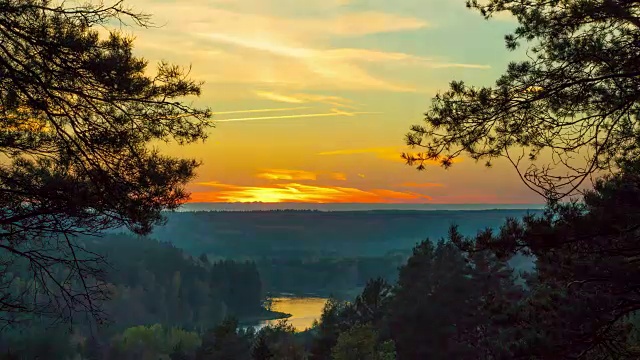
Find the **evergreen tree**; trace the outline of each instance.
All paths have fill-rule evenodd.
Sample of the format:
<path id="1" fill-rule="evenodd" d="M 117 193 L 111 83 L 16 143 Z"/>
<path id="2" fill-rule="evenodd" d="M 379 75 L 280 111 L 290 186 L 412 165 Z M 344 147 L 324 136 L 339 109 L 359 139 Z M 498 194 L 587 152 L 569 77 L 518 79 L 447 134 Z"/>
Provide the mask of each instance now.
<path id="1" fill-rule="evenodd" d="M 398 359 L 415 359 L 419 358 L 438 359 L 481 359 L 510 358 L 509 347 L 512 333 L 504 331 L 503 319 L 516 312 L 515 306 L 523 296 L 523 290 L 515 284 L 511 269 L 503 261 L 499 261 L 488 252 L 479 252 L 468 258 L 454 245 L 462 240 L 460 234 L 453 228 L 447 241 L 441 241 L 435 244 L 427 240 L 417 246 L 413 255 L 401 269 L 398 282 L 388 315 L 391 336 L 395 343 Z"/>
<path id="2" fill-rule="evenodd" d="M 354 313 L 355 321 L 361 324 L 372 324 L 376 326 L 379 326 L 387 312 L 389 303 L 392 296 L 392 287 L 382 278 L 377 278 L 368 281 L 361 294 L 358 295 L 351 306 Z"/>
<path id="3" fill-rule="evenodd" d="M 161 62 L 155 74 L 150 74 L 145 60 L 133 55 L 133 40 L 116 31 L 104 37 L 99 31 L 105 24 L 129 19 L 140 25 L 149 25 L 148 16 L 130 11 L 121 0 L 110 6 L 99 2 L 68 3 L 45 0 L 0 0 L 0 147 L 4 158 L 0 173 L 0 224 L 3 229 L 1 275 L 23 270 L 38 284 L 25 292 L 11 292 L 16 277 L 2 276 L 0 311 L 6 314 L 0 321 L 35 315 L 56 316 L 67 322 L 78 311 L 88 312 L 100 320 L 103 314 L 100 304 L 109 294 L 101 279 L 104 257 L 87 251 L 76 243 L 74 235 L 102 233 L 106 229 L 124 227 L 141 234 L 150 232 L 152 226 L 162 221 L 162 210 L 176 208 L 189 197 L 183 186 L 194 176 L 197 161 L 168 157 L 150 149 L 149 144 L 159 140 L 175 141 L 182 144 L 205 139 L 211 111 L 194 108 L 181 101 L 186 97 L 200 94 L 200 84 L 188 79 L 180 68 Z"/>
<path id="4" fill-rule="evenodd" d="M 331 359 L 336 360 L 378 360 L 377 347 L 377 334 L 371 325 L 357 325 L 342 333 L 341 333 L 332 351 Z"/>
<path id="5" fill-rule="evenodd" d="M 469 279 L 470 271 L 462 255 L 452 243 L 439 242 L 436 246 L 428 240 L 415 247 L 413 255 L 401 269 L 390 319 L 392 336 L 396 343 L 400 359 L 410 359 L 427 358 L 431 359 L 460 358 L 463 353 L 467 353 L 469 349 L 455 341 L 458 329 L 471 309 L 467 303 L 471 292 Z"/>
<path id="6" fill-rule="evenodd" d="M 512 343 L 513 356 L 532 356 L 540 358 L 573 358 L 577 357 L 626 359 L 638 357 L 637 349 L 630 348 L 628 333 L 631 324 L 626 320 L 640 309 L 640 297 L 636 291 L 640 285 L 640 269 L 637 265 L 640 249 L 637 240 L 640 217 L 640 162 L 624 163 L 621 173 L 599 180 L 593 190 L 585 194 L 583 203 L 567 203 L 550 207 L 544 217 L 529 216 L 520 221 L 511 220 L 496 234 L 485 234 L 458 242 L 462 248 L 471 252 L 490 250 L 500 258 L 507 259 L 515 254 L 523 253 L 536 259 L 536 271 L 526 277 L 529 290 L 525 301 L 517 303 L 517 311 L 511 312 L 504 322 L 520 341 Z"/>
<path id="7" fill-rule="evenodd" d="M 638 135 L 640 96 L 640 41 L 640 3 L 632 0 L 467 0 L 467 6 L 478 11 L 488 19 L 497 15 L 512 16 L 518 23 L 514 32 L 506 36 L 506 46 L 510 51 L 528 45 L 525 61 L 512 62 L 494 86 L 482 87 L 471 86 L 459 81 L 453 81 L 449 90 L 437 95 L 432 101 L 423 124 L 413 126 L 406 138 L 408 144 L 425 150 L 416 154 L 403 154 L 409 163 L 423 170 L 425 161 L 437 160 L 445 167 L 452 165 L 455 158 L 464 154 L 476 160 L 486 160 L 489 166 L 494 158 L 507 157 L 514 164 L 529 187 L 553 200 L 574 192 L 591 174 L 616 168 L 619 159 L 634 159 L 639 157 Z"/>
<path id="8" fill-rule="evenodd" d="M 219 360 L 244 360 L 250 358 L 250 343 L 248 343 L 246 338 L 242 337 L 238 334 L 238 323 L 237 319 L 231 317 L 226 319 L 212 330 L 208 332 L 203 336 L 202 343 L 196 354 L 196 360 L 208 360 L 212 359 Z"/>
<path id="9" fill-rule="evenodd" d="M 171 360 L 189 360 L 189 356 L 185 352 L 181 343 L 177 343 L 173 348 L 169 356 Z"/>
<path id="10" fill-rule="evenodd" d="M 349 311 L 347 304 L 332 298 L 327 301 L 324 307 L 320 320 L 314 330 L 316 335 L 311 346 L 310 354 L 310 358 L 316 360 L 321 360 L 330 359 L 331 354 L 331 350 L 335 345 L 341 332 L 351 327 L 354 324 L 348 323 L 349 317 L 345 316 L 345 312 Z"/>
<path id="11" fill-rule="evenodd" d="M 251 352 L 251 358 L 254 360 L 266 360 L 273 359 L 274 355 L 270 348 L 265 336 L 262 332 L 257 338 Z"/>

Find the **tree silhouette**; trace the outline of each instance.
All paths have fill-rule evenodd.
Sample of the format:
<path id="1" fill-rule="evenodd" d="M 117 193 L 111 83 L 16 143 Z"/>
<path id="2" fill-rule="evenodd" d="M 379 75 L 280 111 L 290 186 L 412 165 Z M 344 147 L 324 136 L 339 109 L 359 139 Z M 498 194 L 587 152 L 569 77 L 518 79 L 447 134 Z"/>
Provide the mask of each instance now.
<path id="1" fill-rule="evenodd" d="M 544 216 L 529 216 L 520 221 L 510 220 L 496 233 L 484 233 L 474 238 L 456 240 L 457 244 L 470 253 L 488 250 L 505 260 L 516 254 L 523 253 L 536 259 L 536 271 L 527 277 L 528 296 L 507 321 L 508 325 L 521 339 L 512 350 L 514 359 L 525 356 L 537 358 L 571 359 L 638 358 L 640 354 L 629 340 L 628 332 L 632 323 L 629 319 L 640 312 L 640 269 L 638 265 L 640 246 L 638 242 L 640 212 L 640 162 L 624 164 L 620 173 L 599 180 L 593 190 L 586 193 L 582 203 L 559 204 L 550 208 Z"/>
<path id="2" fill-rule="evenodd" d="M 375 360 L 379 359 L 377 352 L 377 334 L 372 325 L 357 325 L 340 334 L 335 345 L 332 350 L 332 354 L 331 359 L 336 360 L 361 360 L 366 359 Z"/>
<path id="3" fill-rule="evenodd" d="M 422 125 L 413 125 L 406 137 L 407 144 L 425 150 L 414 154 L 402 154 L 408 164 L 423 169 L 426 161 L 438 160 L 444 167 L 450 167 L 456 157 L 465 154 L 476 160 L 486 160 L 488 165 L 499 156 L 508 158 L 530 188 L 552 200 L 574 193 L 595 172 L 615 170 L 620 159 L 631 159 L 640 155 L 638 117 L 640 94 L 640 2 L 625 0 L 574 0 L 560 1 L 532 0 L 469 0 L 466 6 L 480 11 L 487 19 L 502 11 L 512 14 L 520 24 L 515 31 L 506 36 L 506 47 L 512 51 L 524 43 L 532 44 L 528 51 L 528 60 L 511 63 L 493 87 L 474 87 L 459 81 L 452 82 L 449 90 L 435 97 Z"/>
<path id="4" fill-rule="evenodd" d="M 379 277 L 378 278 L 369 280 L 366 285 L 361 294 L 357 296 L 353 302 L 352 307 L 358 320 L 358 322 L 365 323 L 369 323 L 377 325 L 382 321 L 392 296 L 392 287 L 383 278 Z"/>
<path id="5" fill-rule="evenodd" d="M 211 111 L 182 103 L 184 97 L 200 94 L 200 84 L 190 80 L 182 68 L 161 62 L 155 75 L 148 75 L 147 61 L 133 55 L 132 40 L 114 31 L 104 38 L 95 28 L 111 22 L 129 20 L 138 25 L 150 26 L 148 15 L 136 13 L 118 1 L 111 5 L 89 3 L 73 7 L 44 0 L 0 0 L 0 151 L 4 159 L 0 167 L 0 308 L 4 323 L 19 320 L 22 314 L 52 315 L 59 320 L 69 321 L 77 311 L 88 312 L 100 320 L 104 319 L 99 302 L 109 296 L 100 278 L 104 259 L 98 254 L 87 252 L 75 242 L 74 236 L 80 234 L 95 235 L 108 228 L 125 227 L 143 235 L 162 220 L 161 210 L 174 209 L 189 197 L 182 186 L 195 175 L 196 161 L 164 156 L 149 146 L 153 141 L 173 141 L 183 144 L 205 139 Z"/>
<path id="6" fill-rule="evenodd" d="M 270 348 L 267 342 L 266 337 L 264 333 L 260 333 L 257 338 L 251 350 L 251 358 L 254 360 L 268 360 L 274 358 L 274 355 Z"/>

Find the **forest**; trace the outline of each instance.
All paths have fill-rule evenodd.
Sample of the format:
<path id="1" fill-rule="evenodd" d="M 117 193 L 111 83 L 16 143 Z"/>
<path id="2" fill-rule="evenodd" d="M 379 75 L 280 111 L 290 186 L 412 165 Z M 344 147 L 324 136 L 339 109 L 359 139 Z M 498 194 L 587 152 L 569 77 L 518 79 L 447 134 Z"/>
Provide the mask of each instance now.
<path id="1" fill-rule="evenodd" d="M 398 267 L 404 263 L 411 253 L 411 248 L 426 238 L 437 239 L 447 235 L 450 225 L 455 224 L 465 235 L 473 235 L 478 229 L 487 228 L 498 229 L 506 218 L 542 213 L 538 210 L 415 211 L 391 211 L 315 212 L 291 210 L 284 211 L 226 212 L 182 212 L 167 214 L 168 224 L 156 228 L 151 236 L 160 240 L 169 242 L 195 256 L 205 255 L 212 259 L 248 260 L 255 262 L 259 270 L 264 288 L 269 293 L 288 293 L 343 297 L 353 297 L 356 292 L 362 289 L 369 279 L 381 277 L 389 281 L 396 281 Z M 531 262 L 519 257 L 512 262 L 519 267 L 531 266 Z"/>
<path id="2" fill-rule="evenodd" d="M 599 181 L 594 189 L 586 194 L 584 202 L 550 205 L 544 213 L 506 219 L 498 230 L 482 229 L 472 236 L 463 236 L 454 225 L 446 237 L 429 239 L 419 242 L 402 262 L 395 278 L 371 277 L 357 295 L 346 299 L 330 298 L 318 320 L 306 331 L 296 332 L 286 319 L 259 329 L 239 325 L 239 318 L 264 314 L 264 288 L 256 263 L 229 260 L 212 263 L 206 256 L 194 257 L 168 243 L 126 235 L 84 240 L 88 249 L 105 252 L 116 270 L 107 277 L 114 295 L 105 310 L 110 312 L 113 324 L 99 327 L 101 333 L 94 337 L 77 325 L 73 331 L 57 323 L 57 331 L 33 326 L 22 332 L 6 333 L 2 344 L 7 358 L 45 358 L 55 353 L 55 358 L 104 359 L 378 359 L 509 359 L 513 358 L 548 359 L 580 355 L 584 359 L 637 358 L 640 350 L 640 319 L 635 310 L 637 302 L 637 278 L 635 225 L 640 197 L 640 178 L 634 172 L 625 172 Z M 508 263 L 516 256 L 534 257 L 534 267 L 516 269 Z M 593 239 L 588 243 L 574 241 L 583 238 Z"/>
<path id="3" fill-rule="evenodd" d="M 450 225 L 454 222 L 465 235 L 473 235 L 478 229 L 489 228 L 498 229 L 506 217 L 523 217 L 530 213 L 541 213 L 541 210 L 403 211 L 291 211 L 265 211 L 231 212 L 209 211 L 167 213 L 167 224 L 155 228 L 151 236 L 161 241 L 170 242 L 190 253 L 198 255 L 206 253 L 213 257 L 256 259 L 262 257 L 292 259 L 323 256 L 358 257 L 384 256 L 390 252 L 409 249 L 427 236 L 437 238 L 446 236 Z M 188 231 L 189 237 L 183 236 Z"/>
<path id="4" fill-rule="evenodd" d="M 0 337 L 0 359 L 286 360 L 545 359 L 621 360 L 640 357 L 640 0 L 468 0 L 465 5 L 487 21 L 512 21 L 514 30 L 504 36 L 506 49 L 526 57 L 509 63 L 493 85 L 480 87 L 456 80 L 432 98 L 422 123 L 411 126 L 403 141 L 414 151 L 398 154 L 408 166 L 424 172 L 435 165 L 455 171 L 461 158 L 493 167 L 496 162 L 508 163 L 525 186 L 547 204 L 544 210 L 432 211 L 372 211 L 174 212 L 190 199 L 189 185 L 197 178 L 198 160 L 166 155 L 155 146 L 160 143 L 193 144 L 205 141 L 215 125 L 212 110 L 187 100 L 201 95 L 203 83 L 191 79 L 189 70 L 161 61 L 153 71 L 134 51 L 135 38 L 108 27 L 116 24 L 152 28 L 151 14 L 137 12 L 123 1 L 56 2 L 47 0 L 0 0 Z M 290 314 L 273 311 L 272 299 L 287 293 L 329 297 L 318 319 L 301 332 L 289 322 Z M 274 320 L 261 328 L 251 324 L 264 319 Z"/>

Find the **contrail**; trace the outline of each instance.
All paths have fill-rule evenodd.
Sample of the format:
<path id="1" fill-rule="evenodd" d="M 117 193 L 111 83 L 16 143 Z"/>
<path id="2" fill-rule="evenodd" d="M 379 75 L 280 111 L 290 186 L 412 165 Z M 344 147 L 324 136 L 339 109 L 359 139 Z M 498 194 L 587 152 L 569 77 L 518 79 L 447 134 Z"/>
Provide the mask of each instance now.
<path id="1" fill-rule="evenodd" d="M 222 119 L 213 122 L 225 122 L 248 121 L 264 120 L 275 119 L 286 119 L 299 118 L 322 117 L 349 116 L 371 114 L 381 114 L 378 112 L 352 112 L 350 113 L 341 111 L 339 112 L 323 113 L 309 114 L 289 115 L 277 116 L 255 117 L 244 118 Z"/>
<path id="2" fill-rule="evenodd" d="M 288 108 L 279 108 L 261 109 L 239 110 L 235 111 L 215 112 L 214 115 L 225 114 L 249 113 L 271 112 L 288 111 L 299 110 L 308 109 L 311 107 L 292 107 Z"/>

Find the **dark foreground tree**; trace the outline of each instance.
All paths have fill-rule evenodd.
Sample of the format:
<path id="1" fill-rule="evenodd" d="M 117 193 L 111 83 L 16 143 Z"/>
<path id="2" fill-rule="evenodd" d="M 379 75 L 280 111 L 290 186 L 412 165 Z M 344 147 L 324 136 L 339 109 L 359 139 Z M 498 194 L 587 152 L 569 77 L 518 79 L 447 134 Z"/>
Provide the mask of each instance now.
<path id="1" fill-rule="evenodd" d="M 257 336 L 257 338 L 251 350 L 251 356 L 252 360 L 266 360 L 273 359 L 274 355 L 270 348 L 267 342 L 265 334 L 262 333 Z"/>
<path id="2" fill-rule="evenodd" d="M 472 240 L 457 241 L 463 248 L 472 252 L 489 249 L 503 260 L 517 253 L 525 253 L 536 258 L 536 271 L 528 280 L 530 292 L 526 300 L 506 323 L 512 333 L 518 334 L 519 341 L 511 344 L 513 358 L 570 359 L 637 359 L 640 355 L 637 345 L 638 324 L 636 318 L 640 308 L 640 242 L 640 163 L 625 163 L 620 173 L 598 181 L 594 189 L 585 195 L 584 202 L 560 205 L 550 209 L 544 217 L 527 217 L 521 222 L 509 221 L 498 234 L 491 236 L 485 234 Z M 636 334 L 635 344 L 631 343 L 634 338 L 629 336 L 629 330 Z"/>
<path id="3" fill-rule="evenodd" d="M 332 360 L 362 360 L 366 359 L 373 360 L 380 360 L 395 359 L 395 355 L 392 342 L 383 344 L 387 347 L 391 346 L 390 350 L 378 345 L 378 335 L 375 328 L 371 325 L 357 325 L 340 334 L 335 345 L 332 350 Z"/>
<path id="4" fill-rule="evenodd" d="M 234 318 L 227 318 L 214 328 L 203 335 L 201 345 L 196 352 L 196 360 L 247 360 L 251 359 L 251 347 L 253 340 L 253 336 L 250 331 L 238 329 L 238 321 Z"/>
<path id="5" fill-rule="evenodd" d="M 447 241 L 441 241 L 436 244 L 428 240 L 423 242 L 414 248 L 413 255 L 401 269 L 388 317 L 390 324 L 392 338 L 395 342 L 398 359 L 509 359 L 507 347 L 511 338 L 502 333 L 501 317 L 508 317 L 513 307 L 522 297 L 522 289 L 514 283 L 512 271 L 505 263 L 485 252 L 479 252 L 469 259 L 452 243 L 461 237 L 457 231 L 452 231 Z"/>
<path id="6" fill-rule="evenodd" d="M 95 28 L 116 21 L 129 20 L 139 25 L 149 24 L 146 16 L 134 13 L 118 1 L 111 5 L 88 2 L 75 8 L 44 0 L 0 0 L 0 150 L 3 159 L 0 164 L 0 313 L 3 323 L 19 320 L 22 314 L 52 315 L 62 320 L 70 320 L 76 311 L 85 311 L 101 319 L 100 301 L 109 296 L 100 279 L 103 257 L 83 250 L 74 240 L 74 234 L 96 234 L 108 228 L 125 226 L 138 233 L 146 233 L 162 219 L 161 210 L 175 208 L 189 197 L 182 187 L 194 175 L 195 161 L 163 156 L 150 147 L 153 141 L 173 141 L 182 144 L 204 139 L 209 125 L 210 110 L 195 108 L 182 102 L 185 96 L 200 94 L 200 84 L 189 80 L 180 68 L 162 62 L 153 76 L 149 74 L 146 61 L 132 54 L 132 39 L 115 32 L 102 37 Z"/>
<path id="7" fill-rule="evenodd" d="M 488 165 L 497 157 L 506 157 L 514 164 L 524 181 L 529 187 L 550 199 L 558 199 L 577 190 L 592 173 L 614 169 L 619 159 L 630 159 L 640 156 L 640 122 L 640 0 L 490 0 L 484 1 L 468 0 L 468 7 L 478 9 L 487 19 L 500 12 L 511 13 L 520 22 L 514 33 L 506 36 L 507 49 L 514 50 L 524 43 L 529 45 L 529 60 L 511 63 L 493 87 L 475 87 L 459 82 L 452 82 L 449 90 L 436 96 L 425 118 L 425 124 L 413 126 L 406 138 L 408 145 L 423 148 L 423 152 L 402 155 L 409 164 L 424 170 L 424 161 L 438 160 L 444 167 L 450 166 L 456 157 L 465 154 L 476 160 L 486 160 Z"/>

